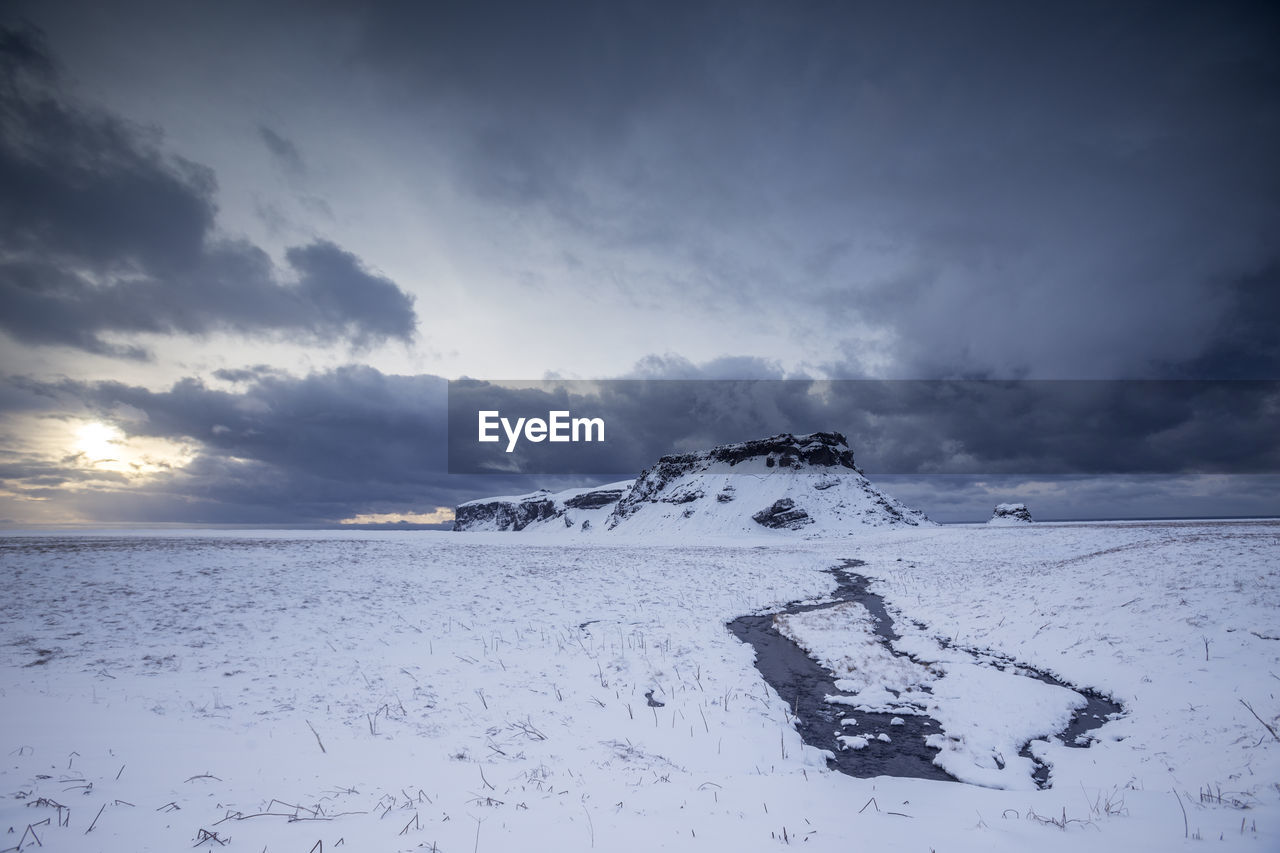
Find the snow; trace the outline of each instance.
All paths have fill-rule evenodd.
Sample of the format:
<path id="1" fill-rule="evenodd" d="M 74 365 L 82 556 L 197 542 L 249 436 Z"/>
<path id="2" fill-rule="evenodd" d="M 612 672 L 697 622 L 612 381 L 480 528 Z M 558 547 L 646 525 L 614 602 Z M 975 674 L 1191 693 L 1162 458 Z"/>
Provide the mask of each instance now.
<path id="1" fill-rule="evenodd" d="M 827 609 L 776 617 L 775 624 L 779 631 L 805 649 L 837 677 L 836 687 L 854 696 L 839 697 L 838 701 L 864 711 L 878 711 L 909 714 L 918 712 L 910 703 L 915 700 L 923 704 L 926 699 L 919 689 L 932 681 L 932 676 L 922 665 L 906 658 L 893 655 L 881 645 L 871 626 L 871 616 L 861 604 L 848 602 Z"/>
<path id="2" fill-rule="evenodd" d="M 616 536 L 555 542 L 502 534 L 421 531 L 74 533 L 0 538 L 6 606 L 0 612 L 0 830 L 9 846 L 34 847 L 28 827 L 47 848 L 62 851 L 217 849 L 260 851 L 357 850 L 633 850 L 756 849 L 803 842 L 811 850 L 1079 850 L 1165 850 L 1195 847 L 1197 837 L 1248 851 L 1280 849 L 1280 745 L 1245 705 L 1275 728 L 1280 717 L 1280 528 L 1275 521 L 881 528 L 838 538 L 784 539 L 773 533 L 692 543 Z M 866 610 L 852 603 L 785 619 L 819 659 L 835 663 L 854 719 L 858 704 L 889 696 L 886 685 L 926 686 L 910 702 L 944 724 L 939 753 L 947 768 L 977 784 L 888 778 L 858 779 L 827 770 L 821 752 L 801 744 L 786 707 L 754 670 L 752 652 L 723 627 L 731 618 L 829 594 L 835 581 L 824 569 L 852 556 L 886 602 L 901 638 L 894 646 L 928 665 L 870 650 Z M 1030 752 L 1053 767 L 1047 791 L 1026 786 L 1017 747 L 1057 726 L 1075 694 L 996 667 L 1006 657 L 1120 700 L 1126 715 L 1101 727 L 1087 750 L 1033 739 Z M 866 729 L 844 740 L 885 750 L 901 733 Z"/>
<path id="3" fill-rule="evenodd" d="M 839 467 L 809 467 L 793 469 L 770 468 L 764 458 L 752 458 L 731 466 L 720 462 L 701 470 L 689 471 L 666 483 L 659 496 L 640 505 L 632 515 L 611 520 L 614 529 L 634 536 L 661 537 L 676 529 L 699 535 L 732 536 L 769 534 L 794 538 L 797 532 L 806 538 L 841 536 L 872 526 L 931 524 L 925 517 L 877 489 L 857 470 Z M 770 531 L 752 518 L 755 514 L 789 498 L 812 519 L 794 531 Z"/>
<path id="4" fill-rule="evenodd" d="M 1052 735 L 1069 724 L 1073 712 L 1086 703 L 1078 693 L 1015 673 L 1002 671 L 961 651 L 943 649 L 937 642 L 917 637 L 914 642 L 894 644 L 898 652 L 910 650 L 912 658 L 892 654 L 874 635 L 870 615 L 864 606 L 851 602 L 828 609 L 777 617 L 778 629 L 816 657 L 828 670 L 839 676 L 836 685 L 848 694 L 829 697 L 832 703 L 850 707 L 855 711 L 902 714 L 926 714 L 942 724 L 947 736 L 936 741 L 936 764 L 961 781 L 992 787 L 1034 789 L 1032 761 L 1016 754 L 1031 739 Z"/>

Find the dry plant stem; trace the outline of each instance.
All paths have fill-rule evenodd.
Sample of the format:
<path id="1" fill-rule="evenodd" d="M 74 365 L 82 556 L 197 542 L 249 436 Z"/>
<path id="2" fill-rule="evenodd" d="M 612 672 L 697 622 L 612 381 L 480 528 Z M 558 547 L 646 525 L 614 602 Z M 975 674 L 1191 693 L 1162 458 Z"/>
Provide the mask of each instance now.
<path id="1" fill-rule="evenodd" d="M 1240 699 L 1241 704 L 1248 709 L 1253 716 L 1264 726 L 1274 739 L 1280 742 L 1280 736 L 1273 727 L 1260 717 L 1248 702 L 1243 699 Z"/>
<path id="2" fill-rule="evenodd" d="M 310 722 L 306 721 L 307 724 L 313 733 L 322 752 L 327 754 L 327 750 L 326 750 L 320 737 Z"/>
<path id="3" fill-rule="evenodd" d="M 22 847 L 26 840 L 28 833 L 33 838 L 37 846 L 43 847 L 43 845 L 35 831 L 33 825 L 28 824 L 16 847 L 11 849 L 21 851 Z"/>

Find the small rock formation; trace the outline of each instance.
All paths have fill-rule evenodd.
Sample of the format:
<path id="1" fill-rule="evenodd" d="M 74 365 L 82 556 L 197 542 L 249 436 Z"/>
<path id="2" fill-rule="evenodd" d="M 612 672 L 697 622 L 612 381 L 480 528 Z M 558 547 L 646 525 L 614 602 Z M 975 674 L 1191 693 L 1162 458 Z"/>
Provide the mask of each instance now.
<path id="1" fill-rule="evenodd" d="M 566 498 L 563 502 L 565 507 L 573 509 L 597 509 L 616 504 L 625 492 L 625 488 L 613 486 L 607 486 L 601 488 L 581 492 Z M 625 486 L 629 487 L 629 483 Z"/>
<path id="2" fill-rule="evenodd" d="M 813 520 L 805 510 L 796 508 L 794 500 L 790 498 L 782 498 L 775 502 L 772 506 L 753 515 L 752 519 L 763 526 L 776 529 L 782 528 L 794 530 L 809 524 L 813 524 Z"/>
<path id="3" fill-rule="evenodd" d="M 631 483 L 627 482 L 595 488 L 576 489 L 554 494 L 544 489 L 527 495 L 480 499 L 459 505 L 455 511 L 454 531 L 520 531 L 532 524 L 560 519 L 565 527 L 580 525 L 580 529 L 590 529 L 590 517 L 598 515 L 602 509 L 611 509 L 624 494 Z"/>
<path id="4" fill-rule="evenodd" d="M 987 523 L 993 525 L 1013 525 L 1027 523 L 1032 523 L 1033 519 L 1026 505 L 1022 503 L 1002 503 L 995 506 L 992 517 Z"/>

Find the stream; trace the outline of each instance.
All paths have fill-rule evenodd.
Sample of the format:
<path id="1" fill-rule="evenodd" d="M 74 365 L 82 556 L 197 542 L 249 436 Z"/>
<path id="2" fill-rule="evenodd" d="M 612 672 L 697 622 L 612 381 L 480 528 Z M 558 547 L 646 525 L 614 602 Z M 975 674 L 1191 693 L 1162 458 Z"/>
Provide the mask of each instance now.
<path id="1" fill-rule="evenodd" d="M 861 561 L 851 559 L 829 570 L 838 582 L 830 600 L 819 604 L 793 602 L 775 613 L 742 616 L 728 623 L 729 631 L 756 650 L 756 665 L 763 678 L 791 708 L 804 743 L 833 754 L 828 761 L 830 767 L 855 777 L 867 778 L 881 775 L 955 781 L 952 777 L 932 762 L 937 750 L 925 745 L 925 737 L 944 731 L 937 721 L 923 714 L 895 714 L 857 711 L 827 702 L 827 697 L 844 693 L 836 687 L 835 676 L 774 627 L 774 617 L 781 614 L 796 614 L 829 608 L 847 602 L 858 602 L 871 614 L 876 635 L 885 649 L 897 657 L 910 657 L 894 648 L 893 643 L 900 639 L 881 596 L 868 591 L 869 579 L 850 570 L 866 565 Z M 992 663 L 1000 669 L 1072 690 L 1084 697 L 1087 703 L 1057 736 L 1069 747 L 1087 747 L 1092 740 L 1089 733 L 1123 710 L 1120 705 L 1092 691 L 1079 689 L 1039 670 L 999 655 L 955 647 L 938 639 L 945 648 L 956 649 Z M 873 737 L 867 747 L 859 750 L 843 749 L 837 738 L 844 733 Z M 1048 767 L 1032 758 L 1027 743 L 1020 753 L 1035 762 L 1033 777 L 1040 788 L 1048 787 Z M 856 713 L 857 723 L 853 729 L 842 725 L 841 721 Z M 889 743 L 873 739 L 880 731 L 890 736 Z"/>

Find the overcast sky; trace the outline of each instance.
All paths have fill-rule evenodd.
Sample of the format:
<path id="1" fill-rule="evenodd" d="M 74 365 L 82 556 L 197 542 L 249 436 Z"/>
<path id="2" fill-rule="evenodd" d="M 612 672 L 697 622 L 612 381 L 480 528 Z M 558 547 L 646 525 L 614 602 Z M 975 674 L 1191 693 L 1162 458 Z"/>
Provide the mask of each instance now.
<path id="1" fill-rule="evenodd" d="M 1280 17 L 1274 3 L 343 3 L 10 2 L 0 16 L 0 518 L 11 525 L 57 522 L 329 523 L 378 514 L 432 519 L 461 499 L 521 488 L 521 482 L 447 475 L 443 468 L 444 380 L 465 377 L 1280 379 Z M 1061 516 L 1280 513 L 1275 476 L 1164 474 L 1154 478 L 899 482 L 900 496 L 940 518 L 975 517 L 994 501 L 1034 495 Z M 847 431 L 858 455 L 857 422 L 811 426 Z"/>

